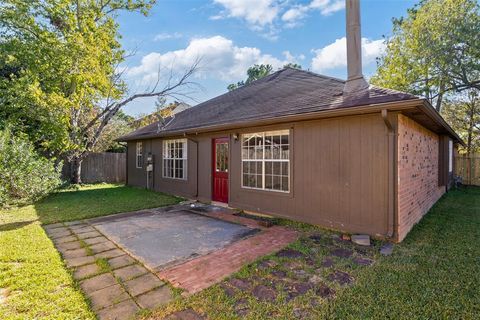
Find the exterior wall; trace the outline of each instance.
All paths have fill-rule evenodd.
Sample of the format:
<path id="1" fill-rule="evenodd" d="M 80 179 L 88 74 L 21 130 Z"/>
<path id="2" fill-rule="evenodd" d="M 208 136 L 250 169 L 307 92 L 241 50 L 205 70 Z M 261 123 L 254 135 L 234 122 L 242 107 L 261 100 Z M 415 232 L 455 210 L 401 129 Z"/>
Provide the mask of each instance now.
<path id="1" fill-rule="evenodd" d="M 241 209 L 265 213 L 346 231 L 385 236 L 389 230 L 388 207 L 388 132 L 380 114 L 365 115 L 308 121 L 222 132 L 189 136 L 189 162 L 188 181 L 181 182 L 161 178 L 161 139 L 155 139 L 144 143 L 145 152 L 151 151 L 155 157 L 155 171 L 154 190 L 176 194 L 205 201 L 211 201 L 212 185 L 212 138 L 230 137 L 230 148 L 229 205 Z M 283 129 L 290 129 L 290 160 L 290 193 L 246 189 L 241 187 L 241 140 L 232 139 L 234 134 Z M 135 143 L 129 143 L 129 184 L 141 186 L 146 186 L 144 169 L 135 169 Z"/>
<path id="2" fill-rule="evenodd" d="M 439 186 L 439 153 L 440 137 L 436 134 L 425 128 L 413 120 L 400 114 L 398 117 L 398 173 L 398 199 L 397 203 L 398 207 L 398 241 L 402 241 L 413 226 L 420 220 L 445 192 L 445 186 Z"/>
<path id="3" fill-rule="evenodd" d="M 374 235 L 386 235 L 388 227 L 388 201 L 387 197 L 388 169 L 387 157 L 388 133 L 380 114 L 345 117 L 293 123 L 276 129 L 290 129 L 291 149 L 291 193 L 283 193 L 245 189 L 241 187 L 240 168 L 240 141 L 232 143 L 231 187 L 230 204 L 234 207 L 276 215 L 340 230 L 366 233 Z M 247 130 L 253 133 L 261 128 Z"/>

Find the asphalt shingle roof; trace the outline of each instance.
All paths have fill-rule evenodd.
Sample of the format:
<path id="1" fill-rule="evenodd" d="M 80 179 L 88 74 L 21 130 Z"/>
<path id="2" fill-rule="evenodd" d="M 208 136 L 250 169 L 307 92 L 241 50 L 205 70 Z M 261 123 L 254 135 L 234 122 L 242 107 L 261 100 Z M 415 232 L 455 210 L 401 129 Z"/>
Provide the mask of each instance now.
<path id="1" fill-rule="evenodd" d="M 338 79 L 320 75 L 311 72 L 290 68 L 285 68 L 250 84 L 211 99 L 179 113 L 172 119 L 167 119 L 164 126 L 159 131 L 159 124 L 155 123 L 139 129 L 118 139 L 121 140 L 129 140 L 140 139 L 157 135 L 166 135 L 170 132 L 179 132 L 183 130 L 199 129 L 205 127 L 261 119 L 272 119 L 276 117 L 329 110 L 405 100 L 418 99 L 416 96 L 398 91 L 371 86 L 368 91 L 356 96 L 352 94 L 344 98 L 343 91 L 345 81 Z"/>

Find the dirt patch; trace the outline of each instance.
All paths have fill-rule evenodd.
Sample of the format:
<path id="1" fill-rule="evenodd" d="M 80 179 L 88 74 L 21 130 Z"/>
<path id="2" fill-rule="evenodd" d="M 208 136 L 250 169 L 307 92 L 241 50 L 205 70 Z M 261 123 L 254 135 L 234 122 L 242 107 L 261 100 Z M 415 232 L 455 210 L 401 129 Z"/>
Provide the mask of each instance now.
<path id="1" fill-rule="evenodd" d="M 365 266 L 369 266 L 374 263 L 374 260 L 372 260 L 367 258 L 358 257 L 354 258 L 353 262 L 358 265 Z"/>
<path id="2" fill-rule="evenodd" d="M 228 284 L 240 290 L 245 291 L 250 290 L 250 289 L 252 286 L 251 282 L 249 280 L 236 278 L 233 278 L 228 281 Z"/>
<path id="3" fill-rule="evenodd" d="M 207 318 L 206 317 L 198 313 L 192 309 L 186 309 L 184 310 L 175 312 L 166 317 L 165 320 L 204 320 Z"/>
<path id="4" fill-rule="evenodd" d="M 264 285 L 257 285 L 252 291 L 252 295 L 256 297 L 258 299 L 262 301 L 266 301 L 273 302 L 276 298 L 277 294 L 276 294 L 275 290 Z"/>
<path id="5" fill-rule="evenodd" d="M 322 262 L 322 267 L 329 268 L 333 266 L 334 266 L 334 262 L 332 258 L 329 257 L 325 258 Z"/>
<path id="6" fill-rule="evenodd" d="M 0 305 L 1 305 L 5 304 L 10 291 L 8 289 L 4 288 L 0 288 Z"/>
<path id="7" fill-rule="evenodd" d="M 329 275 L 328 278 L 331 281 L 336 282 L 342 285 L 348 285 L 352 283 L 353 283 L 354 280 L 352 276 L 346 272 L 340 271 L 337 270 Z"/>
<path id="8" fill-rule="evenodd" d="M 238 316 L 243 317 L 247 316 L 250 311 L 249 307 L 248 306 L 248 301 L 244 298 L 242 298 L 235 302 L 235 306 L 234 307 L 236 312 Z"/>
<path id="9" fill-rule="evenodd" d="M 334 296 L 335 294 L 335 290 L 325 285 L 320 285 L 316 288 L 315 292 L 317 295 L 323 298 L 330 298 Z"/>
<path id="10" fill-rule="evenodd" d="M 340 249 L 335 249 L 331 251 L 331 255 L 338 257 L 344 258 L 348 258 L 352 256 L 353 252 L 353 251 L 347 249 L 339 248 Z"/>

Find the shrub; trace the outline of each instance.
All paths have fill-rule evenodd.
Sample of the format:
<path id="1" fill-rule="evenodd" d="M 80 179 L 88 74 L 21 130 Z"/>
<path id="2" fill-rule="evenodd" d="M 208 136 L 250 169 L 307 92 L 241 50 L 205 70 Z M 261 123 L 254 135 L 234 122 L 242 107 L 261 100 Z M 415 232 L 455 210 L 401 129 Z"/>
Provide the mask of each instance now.
<path id="1" fill-rule="evenodd" d="M 46 195 L 55 189 L 61 183 L 60 176 L 60 165 L 55 166 L 54 161 L 46 158 L 38 154 L 29 140 L 24 137 L 18 136 L 14 136 L 8 128 L 0 132 L 0 207 L 23 204 L 34 201 Z"/>

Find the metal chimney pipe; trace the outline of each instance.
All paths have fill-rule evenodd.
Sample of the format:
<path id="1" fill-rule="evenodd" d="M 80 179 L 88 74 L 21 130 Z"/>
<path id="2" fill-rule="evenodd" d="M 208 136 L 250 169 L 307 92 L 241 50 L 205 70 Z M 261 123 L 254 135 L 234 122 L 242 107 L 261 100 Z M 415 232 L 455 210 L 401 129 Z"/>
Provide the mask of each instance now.
<path id="1" fill-rule="evenodd" d="M 346 0 L 346 32 L 347 54 L 347 61 L 348 77 L 343 90 L 344 93 L 350 93 L 368 89 L 369 85 L 362 74 L 362 59 L 361 36 L 360 11 L 360 0 Z"/>

